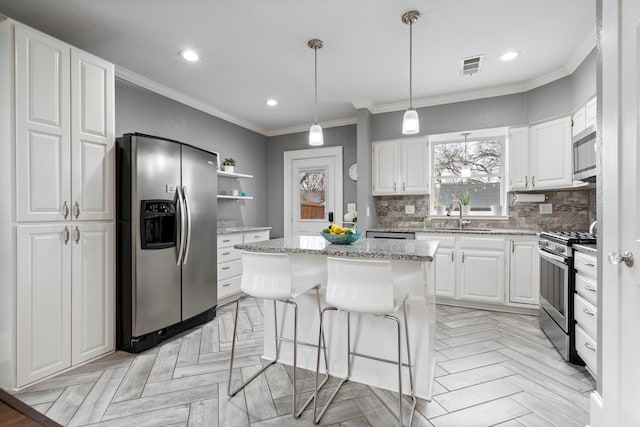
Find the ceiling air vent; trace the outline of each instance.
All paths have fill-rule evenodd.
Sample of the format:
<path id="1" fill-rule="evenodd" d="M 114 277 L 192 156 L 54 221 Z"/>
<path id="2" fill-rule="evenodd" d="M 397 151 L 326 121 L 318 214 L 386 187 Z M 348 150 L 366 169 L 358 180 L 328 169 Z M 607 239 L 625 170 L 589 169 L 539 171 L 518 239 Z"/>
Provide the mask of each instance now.
<path id="1" fill-rule="evenodd" d="M 471 75 L 479 71 L 482 64 L 483 59 L 484 55 L 479 55 L 471 57 L 461 59 L 461 67 L 462 75 Z"/>

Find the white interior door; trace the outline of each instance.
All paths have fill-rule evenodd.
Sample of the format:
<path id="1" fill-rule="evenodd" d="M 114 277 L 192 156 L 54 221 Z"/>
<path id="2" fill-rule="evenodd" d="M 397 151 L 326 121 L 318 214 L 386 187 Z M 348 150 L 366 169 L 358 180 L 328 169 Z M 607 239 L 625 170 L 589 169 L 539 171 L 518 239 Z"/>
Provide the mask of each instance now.
<path id="1" fill-rule="evenodd" d="M 328 147 L 325 148 L 290 151 L 284 153 L 284 167 L 285 187 L 284 191 L 285 237 L 304 235 L 316 235 L 329 224 L 331 213 L 335 222 L 341 223 L 343 218 L 342 211 L 342 171 L 343 167 L 342 156 L 342 147 Z"/>
<path id="2" fill-rule="evenodd" d="M 592 399 L 597 405 L 592 405 L 592 424 L 604 426 L 640 426 L 640 376 L 638 326 L 640 322 L 640 266 L 638 258 L 631 267 L 622 263 L 614 265 L 607 261 L 608 252 L 622 253 L 629 251 L 640 257 L 640 232 L 638 183 L 640 162 L 639 137 L 640 67 L 640 3 L 636 0 L 604 0 L 603 5 L 603 89 L 602 178 L 604 206 L 602 221 L 602 289 L 602 330 L 599 348 L 603 354 L 599 368 L 602 372 L 601 392 L 602 400 L 601 409 L 597 404 L 597 396 Z"/>

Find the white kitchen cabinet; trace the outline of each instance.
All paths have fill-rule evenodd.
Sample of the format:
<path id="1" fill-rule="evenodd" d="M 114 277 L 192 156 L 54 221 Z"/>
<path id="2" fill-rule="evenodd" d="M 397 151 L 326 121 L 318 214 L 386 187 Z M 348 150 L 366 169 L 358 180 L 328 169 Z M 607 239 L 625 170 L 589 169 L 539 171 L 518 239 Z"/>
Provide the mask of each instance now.
<path id="1" fill-rule="evenodd" d="M 22 386 L 42 378 L 71 366 L 71 285 L 71 225 L 57 224 L 22 226 L 17 227 L 17 319 L 16 350 L 17 385 Z"/>
<path id="2" fill-rule="evenodd" d="M 72 285 L 71 301 L 72 323 L 72 352 L 71 364 L 75 365 L 109 352 L 114 349 L 115 327 L 115 287 L 114 274 L 115 270 L 114 255 L 114 223 L 83 222 L 79 224 L 75 224 L 71 236 L 72 255 L 71 259 L 72 271 L 71 281 Z"/>
<path id="3" fill-rule="evenodd" d="M 75 225 L 67 223 L 52 223 L 41 225 L 21 225 L 17 227 L 17 385 L 22 386 L 74 365 L 81 363 L 113 350 L 115 330 L 114 317 L 115 308 L 114 255 L 114 228 L 112 223 L 82 223 Z"/>
<path id="4" fill-rule="evenodd" d="M 237 244 L 269 240 L 270 234 L 270 230 L 258 230 L 240 233 L 234 233 L 218 235 L 217 240 L 217 280 L 218 304 L 221 305 L 235 300 L 241 293 L 240 286 L 242 270 L 241 252 L 233 247 Z"/>
<path id="5" fill-rule="evenodd" d="M 16 156 L 17 194 L 17 218 L 18 222 L 35 221 L 58 221 L 72 218 L 82 220 L 113 220 L 114 198 L 114 70 L 113 65 L 38 32 L 15 25 Z"/>
<path id="6" fill-rule="evenodd" d="M 373 195 L 398 194 L 428 194 L 429 190 L 428 179 L 429 175 L 428 144 L 425 138 L 414 138 L 389 141 L 372 142 L 373 158 L 373 168 L 372 175 L 373 187 L 372 191 Z"/>
<path id="7" fill-rule="evenodd" d="M 528 142 L 529 130 L 528 126 L 509 129 L 509 141 L 508 145 L 509 159 L 509 191 L 529 189 L 529 140 Z"/>
<path id="8" fill-rule="evenodd" d="M 591 126 L 596 126 L 597 112 L 597 98 L 593 96 L 587 103 L 576 110 L 572 117 L 572 136 L 575 136 L 587 128 Z"/>
<path id="9" fill-rule="evenodd" d="M 505 304 L 505 253 L 504 248 L 505 240 L 501 238 L 470 238 L 464 237 L 459 239 L 459 262 L 460 280 L 459 285 L 460 293 L 459 298 L 464 300 L 497 304 Z"/>
<path id="10" fill-rule="evenodd" d="M 526 127 L 510 128 L 509 135 L 509 191 L 526 190 L 538 190 L 568 187 L 572 185 L 573 174 L 572 167 L 571 117 L 566 117 Z"/>
<path id="11" fill-rule="evenodd" d="M 571 117 L 564 117 L 559 119 L 549 121 L 531 126 L 529 138 L 530 174 L 530 189 L 541 189 L 567 187 L 572 185 L 573 172 L 572 167 L 571 122 Z"/>
<path id="12" fill-rule="evenodd" d="M 15 25 L 15 115 L 16 119 L 15 144 L 16 149 L 17 221 L 49 221 L 69 219 L 70 211 L 71 180 L 70 171 L 70 50 L 68 45 L 47 36 Z"/>
<path id="13" fill-rule="evenodd" d="M 432 238 L 439 241 L 440 244 L 434 260 L 435 268 L 435 288 L 436 296 L 453 299 L 457 298 L 456 291 L 456 241 L 455 237 L 448 237 L 440 235 L 436 236 L 425 234 L 421 236 L 416 235 L 416 239 L 427 238 Z"/>
<path id="14" fill-rule="evenodd" d="M 595 253 L 583 252 L 578 247 L 574 253 L 574 267 L 576 272 L 575 281 L 574 310 L 576 337 L 576 351 L 586 364 L 588 371 L 595 376 L 597 372 L 597 350 L 598 346 L 597 323 L 597 294 L 598 290 L 597 277 L 597 257 Z"/>
<path id="15" fill-rule="evenodd" d="M 115 141 L 114 104 L 114 68 L 112 64 L 94 56 L 72 48 L 71 53 L 71 159 L 72 163 L 71 174 L 71 188 L 72 214 L 74 219 L 83 220 L 109 220 L 114 218 L 115 153 L 114 146 Z"/>
<path id="16" fill-rule="evenodd" d="M 537 238 L 512 238 L 510 241 L 510 260 L 509 264 L 510 268 L 509 289 L 509 302 L 519 304 L 526 304 L 538 306 L 539 302 L 539 260 Z"/>

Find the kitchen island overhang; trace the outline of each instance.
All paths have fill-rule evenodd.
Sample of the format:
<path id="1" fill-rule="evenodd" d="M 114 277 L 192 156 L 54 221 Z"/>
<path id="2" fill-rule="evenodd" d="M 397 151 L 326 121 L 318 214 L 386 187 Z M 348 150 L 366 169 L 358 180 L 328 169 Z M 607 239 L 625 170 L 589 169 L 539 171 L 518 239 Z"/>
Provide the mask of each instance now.
<path id="1" fill-rule="evenodd" d="M 287 253 L 290 257 L 292 267 L 324 287 L 326 283 L 326 257 L 333 257 L 390 260 L 394 277 L 394 286 L 409 294 L 407 305 L 408 327 L 416 397 L 431 400 L 435 363 L 434 341 L 435 337 L 435 266 L 433 262 L 440 242 L 433 240 L 407 240 L 362 239 L 350 245 L 331 244 L 320 236 L 299 236 L 235 245 L 237 249 L 253 252 L 272 253 Z M 377 317 L 351 314 L 351 342 L 353 351 L 393 360 L 395 356 L 396 331 L 389 322 Z M 328 315 L 325 320 L 330 375 L 343 378 L 347 374 L 346 345 L 346 313 L 340 312 Z M 353 356 L 351 380 L 397 392 L 397 366 Z M 302 342 L 318 343 L 319 315 L 314 295 L 306 294 L 295 300 L 299 306 L 298 340 Z M 274 339 L 273 304 L 264 303 L 264 358 L 268 360 L 278 359 L 281 363 L 292 365 L 293 346 L 287 342 L 280 342 L 279 356 Z M 293 333 L 292 318 L 293 314 L 289 309 L 277 304 L 278 336 L 291 338 Z M 317 352 L 314 347 L 300 346 L 298 353 L 298 366 L 315 372 Z M 403 392 L 408 393 L 409 372 L 406 366 L 403 372 Z M 404 363 L 406 363 L 406 349 L 403 344 Z"/>

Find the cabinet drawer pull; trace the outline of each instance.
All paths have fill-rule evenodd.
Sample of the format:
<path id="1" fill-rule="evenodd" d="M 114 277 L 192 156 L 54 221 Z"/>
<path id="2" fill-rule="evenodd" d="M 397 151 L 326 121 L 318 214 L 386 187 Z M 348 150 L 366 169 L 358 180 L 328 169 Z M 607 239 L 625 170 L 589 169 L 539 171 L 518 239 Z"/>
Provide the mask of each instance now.
<path id="1" fill-rule="evenodd" d="M 232 267 L 227 266 L 225 267 L 223 267 L 222 270 L 227 270 L 231 268 Z"/>
<path id="2" fill-rule="evenodd" d="M 586 285 L 585 288 L 587 291 L 594 292 L 594 293 L 598 290 L 594 288 L 593 288 L 588 285 Z"/>
<path id="3" fill-rule="evenodd" d="M 464 263 L 465 255 L 464 257 L 464 252 L 461 252 L 461 262 Z"/>
<path id="4" fill-rule="evenodd" d="M 65 226 L 64 232 L 64 236 L 63 238 L 65 245 L 68 244 L 70 238 L 70 234 L 69 230 L 67 226 Z"/>
<path id="5" fill-rule="evenodd" d="M 451 255 L 451 262 L 454 262 L 454 253 L 452 250 Z"/>
<path id="6" fill-rule="evenodd" d="M 258 235 L 254 235 L 254 238 L 259 238 L 262 236 Z"/>
<path id="7" fill-rule="evenodd" d="M 532 187 L 535 187 L 535 176 L 532 176 L 532 181 L 531 179 L 532 183 Z"/>
<path id="8" fill-rule="evenodd" d="M 78 202 L 76 201 L 74 204 L 73 211 L 74 211 L 73 215 L 75 215 L 76 219 L 79 217 L 80 213 L 80 207 Z"/>
<path id="9" fill-rule="evenodd" d="M 528 187 L 528 176 L 525 176 L 525 188 Z"/>
<path id="10" fill-rule="evenodd" d="M 227 284 L 223 284 L 222 287 L 228 287 L 232 284 L 230 283 L 225 283 Z"/>
<path id="11" fill-rule="evenodd" d="M 230 252 L 224 252 L 220 255 L 227 256 L 225 255 L 230 255 Z"/>
<path id="12" fill-rule="evenodd" d="M 229 239 L 223 239 L 222 242 L 226 243 L 232 241 Z"/>
<path id="13" fill-rule="evenodd" d="M 590 267 L 594 267 L 595 265 L 595 264 L 588 262 L 583 262 L 583 264 Z"/>
<path id="14" fill-rule="evenodd" d="M 596 349 L 590 346 L 588 342 L 585 342 L 584 345 L 586 348 L 590 350 L 595 352 L 596 350 Z"/>
<path id="15" fill-rule="evenodd" d="M 585 308 L 584 307 L 582 311 L 586 314 L 590 316 L 594 316 L 596 314 L 592 312 Z"/>
<path id="16" fill-rule="evenodd" d="M 69 214 L 69 207 L 67 202 L 66 200 L 63 204 L 63 211 L 64 219 L 67 219 Z"/>

